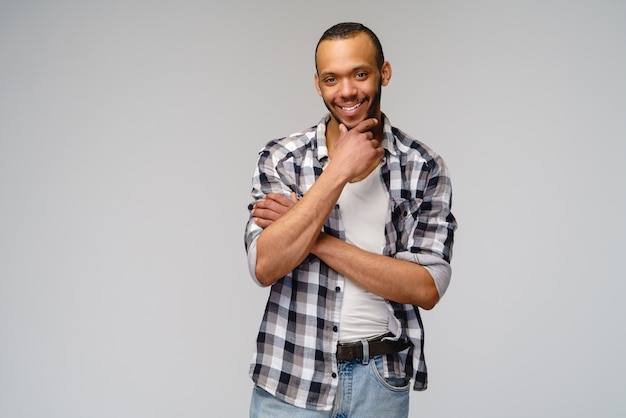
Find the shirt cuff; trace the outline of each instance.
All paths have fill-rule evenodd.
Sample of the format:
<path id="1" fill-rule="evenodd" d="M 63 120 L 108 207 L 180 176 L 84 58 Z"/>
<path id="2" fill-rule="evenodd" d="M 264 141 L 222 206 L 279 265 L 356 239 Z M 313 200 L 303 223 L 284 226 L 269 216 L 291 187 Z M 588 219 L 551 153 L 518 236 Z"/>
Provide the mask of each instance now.
<path id="1" fill-rule="evenodd" d="M 395 255 L 395 258 L 416 263 L 424 267 L 432 276 L 439 294 L 439 298 L 443 297 L 448 287 L 451 276 L 451 267 L 449 263 L 438 257 L 426 254 L 422 254 L 407 252 L 400 252 Z"/>
<path id="2" fill-rule="evenodd" d="M 249 273 L 255 283 L 261 287 L 264 287 L 258 280 L 256 277 L 256 263 L 257 255 L 256 246 L 258 237 L 252 241 L 248 247 L 247 252 L 248 267 Z"/>

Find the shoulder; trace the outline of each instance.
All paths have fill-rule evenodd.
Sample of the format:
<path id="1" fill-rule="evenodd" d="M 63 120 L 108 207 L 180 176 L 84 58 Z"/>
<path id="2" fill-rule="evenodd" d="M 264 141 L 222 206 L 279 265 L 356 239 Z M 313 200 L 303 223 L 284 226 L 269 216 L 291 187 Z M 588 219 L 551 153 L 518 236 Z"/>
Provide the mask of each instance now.
<path id="1" fill-rule="evenodd" d="M 314 126 L 301 131 L 293 133 L 287 136 L 268 141 L 265 145 L 259 152 L 262 155 L 268 155 L 283 156 L 292 154 L 305 152 L 305 150 L 315 148 L 316 146 L 316 127 Z"/>
<path id="2" fill-rule="evenodd" d="M 443 159 L 435 150 L 422 141 L 415 138 L 400 129 L 396 127 L 391 127 L 392 132 L 395 140 L 395 143 L 398 154 L 408 162 L 412 161 L 421 162 L 425 164 L 432 169 L 445 166 Z"/>

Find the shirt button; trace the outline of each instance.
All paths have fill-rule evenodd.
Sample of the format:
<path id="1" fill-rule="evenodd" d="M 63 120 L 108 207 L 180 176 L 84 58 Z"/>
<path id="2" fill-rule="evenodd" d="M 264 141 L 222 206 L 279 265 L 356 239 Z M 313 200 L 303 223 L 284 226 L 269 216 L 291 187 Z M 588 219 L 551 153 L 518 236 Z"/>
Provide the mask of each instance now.
<path id="1" fill-rule="evenodd" d="M 338 327 L 337 326 L 333 326 L 333 331 L 336 332 L 338 331 Z"/>
<path id="2" fill-rule="evenodd" d="M 335 288 L 336 292 L 340 292 L 341 290 L 342 289 L 338 286 Z"/>
<path id="3" fill-rule="evenodd" d="M 337 376 L 337 374 L 333 372 L 332 374 L 332 378 L 336 378 Z"/>

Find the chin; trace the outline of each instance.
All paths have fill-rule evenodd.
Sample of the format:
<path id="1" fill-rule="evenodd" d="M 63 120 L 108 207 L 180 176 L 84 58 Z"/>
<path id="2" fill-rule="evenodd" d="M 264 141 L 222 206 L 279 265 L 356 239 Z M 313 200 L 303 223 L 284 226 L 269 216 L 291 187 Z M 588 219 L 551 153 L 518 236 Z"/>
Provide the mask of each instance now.
<path id="1" fill-rule="evenodd" d="M 325 101 L 324 103 L 331 114 L 334 120 L 339 124 L 343 124 L 349 130 L 355 127 L 364 120 L 375 117 L 377 112 L 373 108 L 369 107 L 366 109 L 364 109 L 364 113 L 360 113 L 351 118 L 347 119 L 342 116 L 342 110 L 336 108 Z M 368 103 L 364 103 L 364 107 Z"/>
<path id="2" fill-rule="evenodd" d="M 369 118 L 371 116 L 365 115 L 356 118 L 352 118 L 349 120 L 340 117 L 335 113 L 333 113 L 333 117 L 338 121 L 336 122 L 343 124 L 349 129 L 351 129 L 355 127 L 360 123 L 365 120 Z"/>

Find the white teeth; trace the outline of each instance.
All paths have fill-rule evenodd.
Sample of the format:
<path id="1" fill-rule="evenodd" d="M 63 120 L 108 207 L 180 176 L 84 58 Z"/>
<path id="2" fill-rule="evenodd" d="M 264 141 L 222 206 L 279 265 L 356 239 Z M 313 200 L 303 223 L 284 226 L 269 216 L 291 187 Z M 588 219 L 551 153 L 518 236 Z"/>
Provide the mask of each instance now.
<path id="1" fill-rule="evenodd" d="M 349 107 L 342 107 L 343 109 L 347 111 L 351 111 L 357 108 L 362 104 L 358 103 L 353 106 Z"/>

